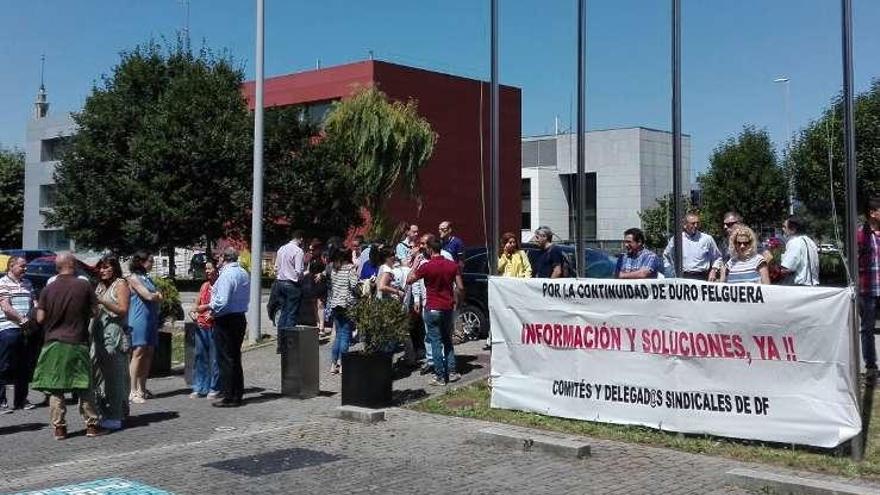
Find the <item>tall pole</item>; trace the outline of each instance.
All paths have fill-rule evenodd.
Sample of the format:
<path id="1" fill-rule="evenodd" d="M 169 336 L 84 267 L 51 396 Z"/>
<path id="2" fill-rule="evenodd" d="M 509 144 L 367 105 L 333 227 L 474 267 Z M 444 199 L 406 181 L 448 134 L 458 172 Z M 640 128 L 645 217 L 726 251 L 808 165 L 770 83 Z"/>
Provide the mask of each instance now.
<path id="1" fill-rule="evenodd" d="M 672 135 L 673 179 L 674 223 L 673 235 L 674 243 L 674 263 L 676 276 L 681 277 L 683 273 L 682 260 L 682 237 L 680 228 L 683 217 L 682 206 L 682 179 L 681 175 L 682 165 L 681 102 L 681 0 L 672 0 Z"/>
<path id="2" fill-rule="evenodd" d="M 497 275 L 498 245 L 500 237 L 500 226 L 499 213 L 500 209 L 499 164 L 500 131 L 499 127 L 500 117 L 498 70 L 498 0 L 490 0 L 490 39 L 490 135 L 491 139 L 490 146 L 490 218 L 488 247 L 489 257 L 489 269 L 491 274 Z"/>
<path id="3" fill-rule="evenodd" d="M 584 226 L 586 203 L 585 155 L 586 140 L 585 132 L 585 55 L 586 21 L 586 0 L 578 0 L 578 23 L 577 72 L 577 167 L 576 182 L 577 186 L 576 203 L 576 225 L 575 229 L 576 241 L 576 261 L 575 265 L 578 277 L 586 277 Z"/>
<path id="4" fill-rule="evenodd" d="M 854 122 L 852 41 L 852 0 L 841 0 L 842 16 L 843 103 L 844 111 L 844 151 L 846 167 L 846 211 L 848 240 L 847 247 L 847 263 L 850 274 L 858 274 L 858 260 L 856 232 L 857 228 L 856 146 Z M 851 361 L 852 382 L 858 394 L 860 356 L 859 352 L 858 297 L 853 297 L 851 321 Z M 863 431 L 851 440 L 851 457 L 857 461 L 861 461 L 864 453 Z"/>
<path id="5" fill-rule="evenodd" d="M 786 126 L 786 161 L 789 174 L 789 182 L 788 186 L 789 192 L 789 214 L 794 215 L 794 178 L 792 172 L 790 151 L 792 136 L 791 116 L 790 107 L 790 77 L 781 77 L 773 80 L 774 83 L 779 83 L 783 84 L 783 98 Z"/>
<path id="6" fill-rule="evenodd" d="M 256 45 L 255 68 L 256 72 L 255 85 L 254 124 L 252 222 L 251 231 L 251 263 L 249 305 L 248 315 L 249 325 L 248 339 L 252 344 L 260 340 L 261 306 L 262 241 L 263 196 L 263 116 L 264 112 L 263 101 L 264 77 L 264 0 L 256 0 Z"/>

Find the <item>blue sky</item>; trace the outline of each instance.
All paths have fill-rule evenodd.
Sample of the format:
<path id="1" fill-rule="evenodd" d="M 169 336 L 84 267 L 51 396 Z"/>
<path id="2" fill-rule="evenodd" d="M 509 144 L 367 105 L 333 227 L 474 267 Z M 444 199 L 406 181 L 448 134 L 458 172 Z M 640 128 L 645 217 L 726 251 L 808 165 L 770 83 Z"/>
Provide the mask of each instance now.
<path id="1" fill-rule="evenodd" d="M 703 169 L 713 148 L 747 123 L 768 128 L 777 144 L 786 139 L 782 88 L 771 80 L 783 75 L 791 78 L 791 119 L 795 131 L 815 118 L 841 88 L 839 0 L 683 0 L 683 131 L 692 135 L 694 170 Z M 371 49 L 377 58 L 476 78 L 488 78 L 488 0 L 378 0 L 367 2 L 348 0 L 267 0 L 267 76 L 313 68 L 319 58 L 324 67 L 364 59 Z M 186 9 L 183 0 L 32 0 L 28 2 L 2 0 L 0 22 L 0 145 L 21 146 L 39 78 L 39 55 L 47 56 L 46 81 L 53 112 L 74 111 L 81 106 L 93 83 L 116 63 L 119 52 L 150 38 L 171 37 L 185 25 Z M 640 125 L 663 129 L 670 129 L 669 0 L 592 0 L 588 2 L 587 126 L 592 129 Z M 530 135 L 552 132 L 556 116 L 566 128 L 575 103 L 576 0 L 500 0 L 501 81 L 523 89 L 523 134 Z M 213 49 L 228 49 L 253 78 L 254 1 L 245 0 L 190 0 L 189 26 L 194 43 L 204 40 Z M 863 91 L 880 72 L 880 37 L 874 28 L 880 24 L 880 1 L 854 0 L 856 89 Z"/>

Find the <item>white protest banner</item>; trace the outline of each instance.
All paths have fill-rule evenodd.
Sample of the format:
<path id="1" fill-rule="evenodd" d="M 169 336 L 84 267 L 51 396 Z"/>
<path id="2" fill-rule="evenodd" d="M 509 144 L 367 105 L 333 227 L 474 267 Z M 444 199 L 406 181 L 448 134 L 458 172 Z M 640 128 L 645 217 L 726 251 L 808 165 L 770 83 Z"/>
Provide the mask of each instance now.
<path id="1" fill-rule="evenodd" d="M 563 417 L 611 423 L 642 425 L 664 430 L 827 447 L 833 447 L 856 435 L 862 427 L 850 372 L 849 293 L 847 289 L 719 284 L 685 280 L 520 279 L 492 277 L 489 282 L 489 304 L 492 334 L 492 407 L 522 410 Z"/>

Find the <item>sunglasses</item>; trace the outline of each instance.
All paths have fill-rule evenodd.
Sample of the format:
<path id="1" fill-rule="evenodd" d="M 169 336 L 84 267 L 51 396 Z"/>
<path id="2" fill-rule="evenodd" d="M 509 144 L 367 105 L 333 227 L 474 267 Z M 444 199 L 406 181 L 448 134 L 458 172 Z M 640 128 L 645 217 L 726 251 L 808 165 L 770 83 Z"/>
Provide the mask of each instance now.
<path id="1" fill-rule="evenodd" d="M 738 246 L 749 246 L 751 242 L 747 241 L 737 241 L 734 243 Z"/>
<path id="2" fill-rule="evenodd" d="M 723 225 L 724 227 L 729 228 L 735 225 L 737 223 L 735 222 L 724 222 Z"/>

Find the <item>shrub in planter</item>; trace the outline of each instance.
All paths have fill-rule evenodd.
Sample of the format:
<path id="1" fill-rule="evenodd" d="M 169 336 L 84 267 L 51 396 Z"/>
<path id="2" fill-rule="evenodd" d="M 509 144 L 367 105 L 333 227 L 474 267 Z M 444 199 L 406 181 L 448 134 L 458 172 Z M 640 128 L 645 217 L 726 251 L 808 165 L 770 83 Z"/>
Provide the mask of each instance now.
<path id="1" fill-rule="evenodd" d="M 354 405 L 366 407 L 385 407 L 391 405 L 392 383 L 392 356 L 395 348 L 405 338 L 409 338 L 408 332 L 409 318 L 398 301 L 387 299 L 381 300 L 369 297 L 361 300 L 350 310 L 350 315 L 364 344 L 364 350 L 346 353 L 342 357 L 342 383 L 341 404 L 346 405 Z"/>

